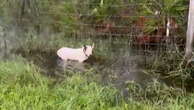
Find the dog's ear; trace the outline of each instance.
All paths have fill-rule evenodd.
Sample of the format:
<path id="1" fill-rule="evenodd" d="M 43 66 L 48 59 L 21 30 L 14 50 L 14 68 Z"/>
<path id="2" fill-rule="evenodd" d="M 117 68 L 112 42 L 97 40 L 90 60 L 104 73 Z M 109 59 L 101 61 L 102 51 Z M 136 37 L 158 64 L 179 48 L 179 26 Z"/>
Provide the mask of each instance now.
<path id="1" fill-rule="evenodd" d="M 86 45 L 83 45 L 83 51 L 84 53 L 87 49 Z"/>

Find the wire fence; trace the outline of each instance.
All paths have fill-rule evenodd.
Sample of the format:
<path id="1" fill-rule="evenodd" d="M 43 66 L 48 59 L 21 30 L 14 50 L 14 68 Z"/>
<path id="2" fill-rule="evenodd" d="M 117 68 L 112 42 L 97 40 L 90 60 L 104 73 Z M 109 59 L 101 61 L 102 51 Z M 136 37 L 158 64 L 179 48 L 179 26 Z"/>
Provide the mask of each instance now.
<path id="1" fill-rule="evenodd" d="M 180 31 L 184 32 L 186 30 L 185 27 L 177 24 L 175 24 L 179 26 L 171 26 L 169 32 L 170 30 L 170 36 L 167 37 L 166 34 L 167 28 L 166 24 L 162 23 L 157 25 L 147 25 L 150 21 L 158 19 L 158 17 L 154 16 L 116 16 L 118 15 L 110 16 L 106 16 L 100 15 L 106 18 L 103 18 L 102 22 L 97 22 L 91 23 L 88 19 L 95 19 L 95 16 L 89 15 L 87 17 L 86 13 L 84 16 L 82 13 L 82 18 L 77 18 L 81 20 L 79 20 L 75 22 L 70 22 L 66 23 L 66 22 L 62 20 L 58 21 L 57 20 L 43 21 L 45 26 L 46 25 L 53 24 L 58 25 L 62 25 L 63 30 L 67 30 L 75 36 L 75 35 L 79 36 L 82 35 L 87 36 L 91 36 L 96 37 L 94 36 L 103 37 L 127 37 L 132 40 L 130 40 L 130 44 L 138 45 L 140 47 L 149 45 L 150 47 L 155 45 L 162 46 L 167 45 L 173 43 L 173 45 L 177 45 L 182 46 L 184 45 L 184 42 L 180 42 L 185 39 L 183 38 L 186 36 L 181 36 L 185 33 L 181 34 L 179 33 Z M 80 16 L 76 14 L 64 14 L 64 16 L 73 17 L 71 16 L 78 17 Z M 23 18 L 22 17 L 22 21 L 29 22 L 29 19 Z M 139 18 L 144 18 L 150 20 L 148 21 L 141 21 L 141 19 Z M 122 21 L 124 20 L 120 18 L 127 18 L 127 21 Z M 178 18 L 180 17 L 174 16 L 172 16 Z M 113 20 L 111 21 L 110 19 L 114 19 L 114 22 Z M 87 19 L 87 20 L 84 21 L 83 19 Z M 110 18 L 108 19 L 108 21 L 106 17 Z M 133 19 L 133 21 L 129 20 Z M 41 27 L 44 28 L 44 26 Z M 166 42 L 169 41 L 171 42 Z"/>
<path id="2" fill-rule="evenodd" d="M 150 49 L 155 46 L 160 47 L 166 46 L 166 49 L 170 47 L 166 45 L 172 45 L 182 47 L 184 46 L 185 36 L 184 36 L 186 28 L 182 24 L 178 24 L 178 20 L 177 22 L 176 19 L 185 19 L 183 16 L 168 15 L 168 17 L 173 18 L 173 20 L 170 24 L 169 30 L 167 30 L 168 26 L 167 25 L 167 17 L 164 13 L 160 14 L 159 10 L 154 10 L 158 13 L 153 12 L 148 15 L 142 15 L 138 13 L 137 7 L 152 6 L 157 5 L 152 3 L 139 3 L 125 4 L 124 2 L 120 4 L 113 4 L 91 3 L 87 3 L 83 2 L 81 3 L 74 2 L 64 3 L 64 5 L 71 5 L 75 6 L 79 5 L 79 7 L 72 7 L 72 10 L 78 10 L 74 12 L 65 11 L 60 13 L 56 12 L 45 12 L 37 9 L 38 5 L 38 1 L 34 1 L 35 5 L 28 5 L 31 7 L 25 7 L 26 10 L 33 6 L 39 11 L 38 14 L 40 15 L 32 19 L 27 15 L 23 17 L 18 17 L 18 20 L 16 19 L 14 20 L 20 21 L 18 24 L 23 24 L 24 27 L 32 26 L 36 23 L 36 28 L 39 27 L 44 28 L 49 25 L 61 25 L 63 30 L 68 30 L 72 35 L 76 36 L 85 35 L 83 36 L 114 37 L 125 37 L 129 38 L 130 45 L 136 45 L 140 48 L 148 49 L 147 46 Z M 102 14 L 98 14 L 88 13 L 88 11 L 84 12 L 80 12 L 81 7 L 88 7 L 93 6 L 97 8 L 102 6 L 100 5 L 105 5 L 110 10 L 115 7 L 122 8 L 116 13 L 112 13 L 110 14 L 106 13 Z M 68 21 L 65 21 L 65 17 L 72 18 Z M 158 8 L 162 8 L 162 4 L 157 4 Z M 167 31 L 171 34 L 167 37 Z M 30 13 L 28 9 L 25 14 Z M 63 18 L 56 18 L 60 15 Z M 130 13 L 134 10 L 135 12 Z M 39 26 L 43 24 L 44 26 Z M 98 19 L 100 16 L 100 20 Z M 40 30 L 40 28 L 36 30 Z"/>
<path id="3" fill-rule="evenodd" d="M 127 39 L 118 43 L 122 44 L 126 44 L 129 48 L 133 48 L 133 52 L 137 53 L 137 55 L 141 55 L 144 57 L 140 57 L 144 60 L 145 67 L 151 63 L 148 60 L 151 58 L 157 58 L 165 54 L 170 54 L 174 55 L 175 52 L 179 57 L 182 53 L 185 45 L 185 40 L 186 26 L 183 25 L 185 24 L 176 20 L 178 19 L 184 21 L 186 21 L 184 16 L 180 15 L 171 15 L 166 13 L 160 14 L 160 10 L 156 10 L 157 13 L 153 12 L 150 14 L 145 15 L 138 12 L 137 7 L 151 6 L 155 5 L 151 3 L 143 4 L 139 3 L 135 4 L 105 4 L 110 11 L 113 8 L 121 8 L 114 13 L 106 13 L 96 14 L 92 13 L 92 10 L 80 11 L 82 7 L 86 7 L 86 9 L 91 9 L 92 6 L 94 9 L 100 7 L 101 3 L 66 3 L 66 5 L 75 5 L 71 9 L 75 11 L 69 12 L 67 11 L 59 12 L 51 10 L 50 11 L 46 10 L 42 11 L 35 2 L 29 7 L 24 7 L 25 10 L 19 9 L 18 13 L 14 11 L 13 21 L 17 26 L 21 27 L 26 30 L 21 32 L 26 32 L 34 27 L 35 33 L 40 33 L 46 29 L 50 28 L 51 31 L 58 32 L 64 32 L 67 36 L 72 37 L 79 39 L 95 38 L 108 38 L 112 43 L 116 39 Z M 176 56 L 171 56 L 167 58 L 162 58 L 163 61 L 170 60 L 173 66 L 174 62 L 180 61 L 179 59 L 171 58 Z M 168 24 L 168 17 L 173 19 Z M 169 31 L 169 35 L 167 35 L 167 31 Z M 31 6 L 34 9 L 30 9 Z M 17 10 L 17 8 L 15 9 L 12 10 Z M 34 10 L 36 11 L 29 11 Z M 169 30 L 166 29 L 169 28 Z"/>

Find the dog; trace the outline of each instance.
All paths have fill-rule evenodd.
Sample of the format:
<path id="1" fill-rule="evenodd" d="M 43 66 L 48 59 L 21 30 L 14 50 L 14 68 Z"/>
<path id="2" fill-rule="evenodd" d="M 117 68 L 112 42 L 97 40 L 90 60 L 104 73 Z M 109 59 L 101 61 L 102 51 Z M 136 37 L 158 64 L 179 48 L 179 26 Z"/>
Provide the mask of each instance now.
<path id="1" fill-rule="evenodd" d="M 81 63 L 88 59 L 92 54 L 93 49 L 94 47 L 94 43 L 91 47 L 91 45 L 85 45 L 81 48 L 72 48 L 64 47 L 60 48 L 57 52 L 57 56 L 64 61 L 72 60 L 77 61 Z"/>

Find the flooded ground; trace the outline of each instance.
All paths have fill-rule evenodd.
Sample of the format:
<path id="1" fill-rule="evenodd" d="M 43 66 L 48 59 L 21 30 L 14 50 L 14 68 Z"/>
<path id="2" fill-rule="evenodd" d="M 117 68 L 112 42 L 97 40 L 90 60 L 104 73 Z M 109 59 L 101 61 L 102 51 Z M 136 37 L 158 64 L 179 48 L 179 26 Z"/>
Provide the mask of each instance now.
<path id="1" fill-rule="evenodd" d="M 109 84 L 109 83 L 113 84 L 117 87 L 120 88 L 124 88 L 128 81 L 134 81 L 140 84 L 144 84 L 150 81 L 154 78 L 149 75 L 144 73 L 143 70 L 145 67 L 146 63 L 150 62 L 154 59 L 145 57 L 144 53 L 143 53 L 136 49 L 131 47 L 128 40 L 124 40 L 123 38 L 118 39 L 109 39 L 105 38 L 97 39 L 89 38 L 91 41 L 95 43 L 95 47 L 93 53 L 94 54 L 88 58 L 84 63 L 80 63 L 73 61 L 64 62 L 58 59 L 56 54 L 56 50 L 49 51 L 41 49 L 31 50 L 29 50 L 29 52 L 24 51 L 20 49 L 15 52 L 19 54 L 25 58 L 39 66 L 43 71 L 46 74 L 50 76 L 64 76 L 62 75 L 66 73 L 63 71 L 71 71 L 82 73 L 89 71 L 93 71 L 93 75 L 99 76 L 94 79 L 103 84 Z M 84 38 L 81 39 L 75 38 L 71 40 L 69 39 L 63 42 L 71 42 L 71 47 L 75 47 L 79 48 L 79 46 L 76 46 L 76 42 L 82 41 L 84 42 Z"/>
<path id="2" fill-rule="evenodd" d="M 125 87 L 129 81 L 133 81 L 145 86 L 147 82 L 150 82 L 156 79 L 162 82 L 166 82 L 170 85 L 174 85 L 174 82 L 164 79 L 160 78 L 160 74 L 156 75 L 148 74 L 143 70 L 147 69 L 147 66 L 154 65 L 154 62 L 164 51 L 162 46 L 152 48 L 148 47 L 144 47 L 144 48 L 136 46 L 130 45 L 130 40 L 132 39 L 120 37 L 116 38 L 108 37 L 82 37 L 84 36 L 78 37 L 67 37 L 56 39 L 58 35 L 53 35 L 54 37 L 50 36 L 48 37 L 44 36 L 33 38 L 35 37 L 28 37 L 31 39 L 24 40 L 20 38 L 14 36 L 14 40 L 11 36 L 15 35 L 14 32 L 8 32 L 11 33 L 6 35 L 9 36 L 5 39 L 1 37 L 1 50 L 0 54 L 2 58 L 9 57 L 15 54 L 23 57 L 36 65 L 41 68 L 41 73 L 46 74 L 44 75 L 58 77 L 62 79 L 66 76 L 67 71 L 71 71 L 76 74 L 77 73 L 86 73 L 90 70 L 97 78 L 89 80 L 94 80 L 106 85 L 108 84 L 112 84 L 118 88 L 126 89 Z M 56 53 L 57 49 L 58 49 L 64 46 L 74 48 L 79 48 L 85 44 L 89 45 L 95 42 L 95 47 L 92 56 L 87 60 L 84 63 L 72 62 L 71 61 L 67 62 L 60 61 L 57 57 Z M 27 43 L 22 44 L 22 41 Z M 168 65 L 171 66 L 171 64 Z"/>

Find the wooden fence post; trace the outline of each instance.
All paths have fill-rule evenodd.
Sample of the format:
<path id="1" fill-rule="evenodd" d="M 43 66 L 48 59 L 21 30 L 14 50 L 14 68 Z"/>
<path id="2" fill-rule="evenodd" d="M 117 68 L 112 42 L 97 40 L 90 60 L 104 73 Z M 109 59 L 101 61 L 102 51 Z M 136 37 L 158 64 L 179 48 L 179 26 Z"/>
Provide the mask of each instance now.
<path id="1" fill-rule="evenodd" d="M 186 47 L 185 56 L 186 60 L 189 60 L 192 56 L 193 43 L 194 31 L 194 0 L 190 0 L 189 10 L 188 19 L 187 31 L 186 40 Z"/>

